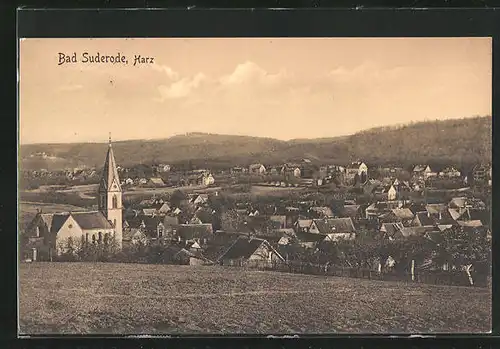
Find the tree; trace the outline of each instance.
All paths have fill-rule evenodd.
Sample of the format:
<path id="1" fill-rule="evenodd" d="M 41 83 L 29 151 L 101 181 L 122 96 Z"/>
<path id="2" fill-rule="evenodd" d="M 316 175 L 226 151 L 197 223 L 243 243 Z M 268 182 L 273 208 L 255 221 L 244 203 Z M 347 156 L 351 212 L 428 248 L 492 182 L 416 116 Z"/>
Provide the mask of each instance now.
<path id="1" fill-rule="evenodd" d="M 179 207 L 182 201 L 187 200 L 187 198 L 186 194 L 182 191 L 177 189 L 177 190 L 174 191 L 170 197 L 170 201 L 173 207 Z"/>
<path id="2" fill-rule="evenodd" d="M 221 216 L 221 226 L 224 231 L 230 232 L 234 232 L 241 231 L 241 229 L 245 226 L 245 222 L 243 218 L 234 210 L 229 210 L 227 211 L 222 213 Z"/>

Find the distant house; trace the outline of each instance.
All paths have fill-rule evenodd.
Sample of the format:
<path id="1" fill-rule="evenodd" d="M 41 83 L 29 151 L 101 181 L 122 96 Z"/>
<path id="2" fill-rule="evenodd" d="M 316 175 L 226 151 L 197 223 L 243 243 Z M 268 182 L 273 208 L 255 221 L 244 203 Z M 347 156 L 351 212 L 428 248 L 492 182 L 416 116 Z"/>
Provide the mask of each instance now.
<path id="1" fill-rule="evenodd" d="M 326 206 L 321 206 L 323 207 L 312 207 L 309 209 L 309 213 L 315 214 L 316 218 L 333 218 L 334 216 L 333 212 L 332 212 L 331 208 L 330 208 Z"/>
<path id="2" fill-rule="evenodd" d="M 343 218 L 348 217 L 349 217 L 354 220 L 362 219 L 364 215 L 361 209 L 361 205 L 352 204 L 348 204 L 343 206 L 339 213 L 339 217 Z"/>
<path id="3" fill-rule="evenodd" d="M 230 171 L 231 174 L 241 174 L 246 172 L 246 169 L 241 167 L 232 167 Z"/>
<path id="4" fill-rule="evenodd" d="M 146 185 L 148 182 L 149 181 L 145 178 L 142 178 L 138 179 L 138 184 L 142 185 Z"/>
<path id="5" fill-rule="evenodd" d="M 171 166 L 167 164 L 159 164 L 158 167 L 158 171 L 161 172 L 170 172 L 171 168 Z"/>
<path id="6" fill-rule="evenodd" d="M 358 178 L 360 183 L 365 183 L 368 179 L 368 168 L 366 164 L 362 162 L 358 161 L 352 163 L 345 168 L 345 174 L 346 178 L 348 181 L 352 181 Z"/>
<path id="7" fill-rule="evenodd" d="M 129 229 L 129 228 L 125 223 L 123 227 L 122 238 L 122 243 L 124 247 L 128 247 L 139 244 L 146 245 L 148 242 L 148 236 L 142 231 L 138 229 Z"/>
<path id="8" fill-rule="evenodd" d="M 403 232 L 404 227 L 402 223 L 398 222 L 394 223 L 383 223 L 380 230 L 381 236 L 382 239 L 393 240 L 399 239 L 403 237 L 402 230 Z"/>
<path id="9" fill-rule="evenodd" d="M 413 221 L 413 225 L 419 227 L 432 227 L 436 224 L 430 214 L 426 211 L 422 212 L 417 212 Z"/>
<path id="10" fill-rule="evenodd" d="M 386 199 L 389 201 L 393 201 L 397 199 L 397 192 L 395 187 L 393 186 L 395 185 L 391 185 L 384 187 L 382 194 L 386 195 Z"/>
<path id="11" fill-rule="evenodd" d="M 146 238 L 150 240 L 154 240 L 164 238 L 165 228 L 163 221 L 163 217 L 158 216 L 154 216 L 140 215 L 140 216 L 126 220 L 126 230 L 130 236 L 134 236 L 137 231 L 139 231 L 144 234 Z"/>
<path id="12" fill-rule="evenodd" d="M 191 201 L 194 205 L 203 205 L 207 203 L 208 201 L 208 194 L 201 194 L 194 196 Z"/>
<path id="13" fill-rule="evenodd" d="M 250 261 L 256 261 L 272 263 L 273 262 L 283 262 L 285 260 L 277 250 L 271 246 L 271 245 L 267 240 L 255 238 L 240 237 L 219 257 L 218 262 L 223 265 L 238 266 L 243 266 Z"/>
<path id="14" fill-rule="evenodd" d="M 264 165 L 260 164 L 253 164 L 249 166 L 249 173 L 254 174 L 259 174 L 261 175 L 266 173 L 266 169 Z"/>
<path id="15" fill-rule="evenodd" d="M 215 183 L 215 179 L 211 173 L 205 173 L 199 177 L 199 184 L 203 185 L 204 186 L 209 186 L 214 184 Z"/>
<path id="16" fill-rule="evenodd" d="M 123 183 L 123 184 L 128 185 L 133 185 L 134 183 L 133 179 L 129 177 L 130 178 L 126 178 Z"/>
<path id="17" fill-rule="evenodd" d="M 287 219 L 286 215 L 271 215 L 268 219 L 276 225 L 276 229 L 283 229 L 288 228 L 287 223 Z"/>
<path id="18" fill-rule="evenodd" d="M 311 227 L 312 221 L 311 219 L 298 219 L 295 224 L 294 228 L 296 232 L 308 232 L 310 227 Z"/>
<path id="19" fill-rule="evenodd" d="M 167 247 L 163 253 L 161 258 L 164 263 L 170 263 L 184 265 L 210 265 L 214 263 L 211 260 L 204 256 L 202 252 L 189 249 L 187 249 L 184 247 L 176 245 L 172 245 Z"/>
<path id="20" fill-rule="evenodd" d="M 314 219 L 309 229 L 310 234 L 311 233 L 327 235 L 330 239 L 334 241 L 340 239 L 353 240 L 356 236 L 356 230 L 353 223 L 351 218 L 329 218 L 325 219 Z"/>
<path id="21" fill-rule="evenodd" d="M 414 218 L 414 214 L 413 213 L 410 209 L 406 208 L 396 208 L 398 209 L 393 209 L 390 211 L 384 214 L 379 217 L 380 221 L 386 223 L 392 223 L 397 222 L 401 223 L 405 226 L 409 226 L 412 222 Z"/>
<path id="22" fill-rule="evenodd" d="M 311 233 L 302 231 L 298 231 L 295 233 L 295 237 L 294 241 L 300 246 L 307 249 L 314 249 L 327 240 L 331 241 L 328 236 L 327 234 L 323 234 Z"/>
<path id="23" fill-rule="evenodd" d="M 473 168 L 471 172 L 472 172 L 470 177 L 472 178 L 474 184 L 484 184 L 488 183 L 491 178 L 491 166 L 484 164 L 478 164 Z"/>
<path id="24" fill-rule="evenodd" d="M 162 179 L 162 178 L 157 177 L 153 177 L 149 179 L 148 184 L 152 186 L 164 186 L 165 184 Z"/>
<path id="25" fill-rule="evenodd" d="M 434 173 L 430 167 L 429 165 L 418 165 L 414 166 L 412 173 L 414 177 L 419 178 L 426 179 L 432 176 Z"/>
<path id="26" fill-rule="evenodd" d="M 461 176 L 461 172 L 456 169 L 455 167 L 451 166 L 452 167 L 447 167 L 443 169 L 443 170 L 439 172 L 439 176 L 441 177 L 448 178 L 456 178 Z"/>

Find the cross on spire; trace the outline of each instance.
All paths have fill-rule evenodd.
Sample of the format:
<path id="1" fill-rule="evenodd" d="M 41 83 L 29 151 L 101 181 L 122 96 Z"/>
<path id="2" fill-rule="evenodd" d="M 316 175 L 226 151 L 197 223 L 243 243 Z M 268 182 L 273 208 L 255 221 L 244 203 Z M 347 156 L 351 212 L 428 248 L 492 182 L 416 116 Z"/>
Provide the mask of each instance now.
<path id="1" fill-rule="evenodd" d="M 109 132 L 109 145 L 111 148 L 111 132 Z"/>

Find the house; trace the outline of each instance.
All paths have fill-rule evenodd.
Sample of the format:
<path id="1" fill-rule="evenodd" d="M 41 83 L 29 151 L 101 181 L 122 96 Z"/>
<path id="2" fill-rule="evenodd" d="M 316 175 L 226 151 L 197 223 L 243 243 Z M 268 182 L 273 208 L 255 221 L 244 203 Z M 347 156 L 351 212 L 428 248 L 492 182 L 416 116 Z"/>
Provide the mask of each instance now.
<path id="1" fill-rule="evenodd" d="M 127 229 L 132 235 L 134 231 L 139 231 L 145 234 L 146 237 L 150 240 L 155 240 L 165 238 L 165 233 L 164 218 L 159 216 L 153 216 L 141 215 L 135 218 L 126 220 Z"/>
<path id="2" fill-rule="evenodd" d="M 154 208 L 144 208 L 141 210 L 141 214 L 147 216 L 153 216 L 157 215 L 157 210 Z"/>
<path id="3" fill-rule="evenodd" d="M 269 215 L 269 220 L 275 224 L 275 228 L 278 229 L 283 229 L 288 228 L 287 223 L 287 216 L 285 215 L 271 215 L 270 217 Z"/>
<path id="4" fill-rule="evenodd" d="M 398 208 L 390 210 L 390 211 L 379 216 L 380 221 L 386 223 L 392 223 L 397 222 L 401 223 L 405 226 L 409 226 L 412 222 L 414 218 L 414 214 L 413 213 L 410 209 L 406 208 Z"/>
<path id="5" fill-rule="evenodd" d="M 455 167 L 451 166 L 445 168 L 439 172 L 439 177 L 450 178 L 456 178 L 461 176 L 461 172 L 456 169 Z"/>
<path id="6" fill-rule="evenodd" d="M 431 216 L 427 211 L 422 211 L 424 212 L 417 212 L 413 221 L 412 224 L 413 225 L 417 227 L 434 227 L 435 223 Z"/>
<path id="7" fill-rule="evenodd" d="M 402 230 L 405 228 L 402 223 L 398 222 L 394 223 L 384 223 L 381 225 L 380 232 L 380 237 L 383 239 L 394 240 L 399 239 L 403 237 Z"/>
<path id="8" fill-rule="evenodd" d="M 243 266 L 250 261 L 257 261 L 270 263 L 277 262 L 284 262 L 285 260 L 277 250 L 271 246 L 271 245 L 267 240 L 255 238 L 240 237 L 219 257 L 218 262 L 223 265 L 238 266 Z"/>
<path id="9" fill-rule="evenodd" d="M 426 179 L 430 177 L 434 173 L 430 167 L 429 165 L 417 165 L 413 167 L 412 173 L 415 178 L 419 178 Z"/>
<path id="10" fill-rule="evenodd" d="M 170 264 L 191 265 L 212 265 L 213 263 L 211 260 L 204 256 L 201 251 L 194 251 L 186 248 L 180 245 L 171 245 L 166 248 L 161 257 L 162 262 Z"/>
<path id="11" fill-rule="evenodd" d="M 321 234 L 305 232 L 303 232 L 299 231 L 295 233 L 295 237 L 291 237 L 291 241 L 294 241 L 300 246 L 307 249 L 316 249 L 321 243 L 325 242 L 325 240 L 329 239 L 327 234 Z"/>
<path id="12" fill-rule="evenodd" d="M 145 245 L 147 244 L 149 240 L 147 235 L 142 231 L 137 229 L 128 229 L 129 227 L 124 224 L 122 238 L 122 242 L 124 247 L 128 247 L 139 244 Z"/>
<path id="13" fill-rule="evenodd" d="M 205 173 L 198 178 L 198 182 L 200 185 L 207 186 L 213 185 L 215 183 L 215 179 L 211 173 Z"/>
<path id="14" fill-rule="evenodd" d="M 358 179 L 359 183 L 365 183 L 368 179 L 368 168 L 366 164 L 362 162 L 358 161 L 352 163 L 345 168 L 345 175 L 347 180 L 352 182 Z"/>
<path id="15" fill-rule="evenodd" d="M 201 246 L 206 245 L 209 240 L 213 238 L 213 229 L 211 224 L 201 223 L 203 224 L 180 224 L 177 228 L 175 234 L 179 242 L 197 242 Z"/>
<path id="16" fill-rule="evenodd" d="M 428 212 L 429 216 L 432 216 L 436 218 L 440 218 L 443 213 L 449 213 L 448 210 L 448 208 L 446 204 L 427 204 L 426 207 L 426 211 Z"/>
<path id="17" fill-rule="evenodd" d="M 133 185 L 134 183 L 133 179 L 129 177 L 127 178 L 123 181 L 123 184 L 128 185 Z"/>
<path id="18" fill-rule="evenodd" d="M 191 199 L 191 203 L 192 203 L 195 205 L 203 205 L 207 203 L 208 203 L 208 194 L 200 194 L 195 196 Z"/>
<path id="19" fill-rule="evenodd" d="M 486 164 L 479 164 L 475 166 L 474 167 L 471 172 L 472 172 L 471 176 L 474 184 L 482 184 L 487 183 L 490 178 L 491 180 L 491 166 L 490 166 Z"/>
<path id="20" fill-rule="evenodd" d="M 253 164 L 249 166 L 249 173 L 252 174 L 257 174 L 262 175 L 266 173 L 266 169 L 264 165 L 262 164 Z"/>
<path id="21" fill-rule="evenodd" d="M 27 228 L 27 236 L 33 239 L 38 239 L 39 255 L 43 258 L 49 259 L 53 256 L 59 255 L 65 252 L 69 243 L 91 242 L 96 244 L 105 243 L 115 234 L 114 226 L 108 221 L 103 213 L 99 211 L 89 211 L 87 212 L 78 212 L 46 213 L 38 212 Z M 119 243 L 121 246 L 122 240 L 120 235 Z"/>
<path id="22" fill-rule="evenodd" d="M 361 205 L 351 204 L 345 204 L 340 210 L 338 216 L 342 218 L 349 217 L 354 220 L 358 220 L 363 218 L 364 217 L 363 212 L 361 208 Z"/>
<path id="23" fill-rule="evenodd" d="M 246 172 L 246 169 L 241 167 L 232 167 L 230 171 L 230 173 L 234 175 L 235 174 L 241 174 Z"/>
<path id="24" fill-rule="evenodd" d="M 300 178 L 301 176 L 301 169 L 299 165 L 291 164 L 286 164 L 282 166 L 280 171 L 282 175 L 287 176 L 294 176 L 292 177 Z"/>
<path id="25" fill-rule="evenodd" d="M 312 223 L 312 220 L 310 219 L 298 219 L 296 222 L 294 227 L 296 232 L 308 232 L 310 227 Z"/>
<path id="26" fill-rule="evenodd" d="M 167 203 L 163 203 L 159 202 L 157 203 L 152 205 L 152 209 L 153 208 L 156 210 L 157 214 L 163 215 L 169 213 L 171 210 L 171 208 L 169 204 Z"/>
<path id="27" fill-rule="evenodd" d="M 377 190 L 382 184 L 382 182 L 378 180 L 372 179 L 368 179 L 363 185 L 363 193 L 367 195 L 369 195 L 374 194 Z"/>
<path id="28" fill-rule="evenodd" d="M 157 168 L 159 172 L 170 172 L 171 170 L 171 166 L 167 164 L 159 164 Z"/>
<path id="29" fill-rule="evenodd" d="M 387 199 L 389 201 L 393 201 L 397 199 L 397 192 L 395 187 L 393 186 L 395 185 L 388 185 L 390 186 L 385 186 L 382 192 L 383 195 L 384 193 L 385 199 Z"/>
<path id="30" fill-rule="evenodd" d="M 321 206 L 323 207 L 312 207 L 307 211 L 311 214 L 317 218 L 333 218 L 334 216 L 333 212 L 332 212 L 331 208 L 330 208 L 326 206 Z"/>
<path id="31" fill-rule="evenodd" d="M 334 241 L 339 239 L 354 240 L 356 235 L 356 230 L 353 223 L 351 218 L 327 218 L 325 219 L 314 219 L 309 229 L 309 233 L 321 234 L 326 235 Z"/>

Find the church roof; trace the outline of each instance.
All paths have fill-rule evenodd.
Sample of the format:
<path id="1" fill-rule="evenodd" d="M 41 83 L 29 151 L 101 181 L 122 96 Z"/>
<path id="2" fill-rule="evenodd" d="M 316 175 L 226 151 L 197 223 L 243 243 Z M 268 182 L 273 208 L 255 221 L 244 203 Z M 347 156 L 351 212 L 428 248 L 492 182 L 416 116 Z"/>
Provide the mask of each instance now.
<path id="1" fill-rule="evenodd" d="M 94 229 L 111 229 L 113 228 L 111 224 L 101 212 L 97 211 L 92 211 L 88 212 L 72 212 L 71 215 L 83 230 Z"/>
<path id="2" fill-rule="evenodd" d="M 112 147 L 110 142 L 104 165 L 103 171 L 99 187 L 99 191 L 121 191 L 121 187 L 116 164 Z"/>

